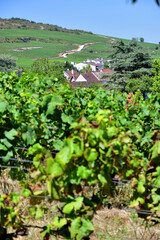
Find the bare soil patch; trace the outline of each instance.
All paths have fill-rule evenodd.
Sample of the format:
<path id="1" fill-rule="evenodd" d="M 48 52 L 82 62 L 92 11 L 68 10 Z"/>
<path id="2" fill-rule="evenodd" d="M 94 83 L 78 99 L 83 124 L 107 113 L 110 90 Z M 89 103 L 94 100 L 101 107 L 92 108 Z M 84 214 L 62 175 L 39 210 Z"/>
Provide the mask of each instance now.
<path id="1" fill-rule="evenodd" d="M 17 49 L 13 49 L 13 51 L 22 52 L 26 50 L 39 49 L 44 47 L 25 47 L 23 48 Z"/>

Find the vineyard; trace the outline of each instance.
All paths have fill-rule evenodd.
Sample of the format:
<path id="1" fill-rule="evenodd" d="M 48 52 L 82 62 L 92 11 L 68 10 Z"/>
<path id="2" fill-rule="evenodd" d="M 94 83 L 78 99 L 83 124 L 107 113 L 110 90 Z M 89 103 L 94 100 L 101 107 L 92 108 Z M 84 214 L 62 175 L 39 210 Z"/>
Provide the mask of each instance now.
<path id="1" fill-rule="evenodd" d="M 20 234 L 25 235 L 29 232 L 25 221 L 32 218 L 36 221 L 44 216 L 49 210 L 49 205 L 55 205 L 56 213 L 51 222 L 43 226 L 39 226 L 43 240 L 49 239 L 51 235 L 60 236 L 64 239 L 89 239 L 90 234 L 94 232 L 93 217 L 97 210 L 103 206 L 107 196 L 112 196 L 117 183 L 121 181 L 125 183 L 130 183 L 129 202 L 129 207 L 134 209 L 144 218 L 158 222 L 160 215 L 160 93 L 148 94 L 148 99 L 144 100 L 139 91 L 135 95 L 112 91 L 108 91 L 103 88 L 94 89 L 89 88 L 83 89 L 75 89 L 68 83 L 59 83 L 56 78 L 47 78 L 24 74 L 19 79 L 14 72 L 8 74 L 0 72 L 0 175 L 0 185 L 5 184 L 10 181 L 14 182 L 17 186 L 18 191 L 6 191 L 6 187 L 1 187 L 0 198 L 0 239 L 12 239 Z M 22 204 L 27 199 L 28 203 L 27 212 L 23 213 Z M 12 236 L 8 231 L 12 228 Z"/>

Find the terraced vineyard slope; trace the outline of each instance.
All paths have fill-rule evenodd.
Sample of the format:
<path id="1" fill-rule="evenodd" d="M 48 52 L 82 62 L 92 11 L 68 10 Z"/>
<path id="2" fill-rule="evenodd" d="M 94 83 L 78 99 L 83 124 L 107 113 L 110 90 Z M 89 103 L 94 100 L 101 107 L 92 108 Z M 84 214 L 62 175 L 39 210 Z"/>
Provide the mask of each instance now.
<path id="1" fill-rule="evenodd" d="M 20 66 L 30 66 L 35 59 L 48 58 L 58 59 L 60 61 L 73 61 L 78 62 L 91 58 L 101 57 L 109 59 L 112 52 L 114 51 L 113 46 L 117 40 L 121 40 L 116 38 L 103 36 L 80 30 L 71 30 L 59 27 L 55 25 L 45 24 L 41 23 L 37 23 L 23 19 L 11 18 L 13 19 L 0 19 L 0 54 L 9 54 L 12 56 L 17 58 L 18 60 L 17 64 Z M 153 58 L 158 58 L 160 55 L 160 51 L 158 45 L 150 43 L 139 43 L 144 47 L 144 51 L 149 52 Z M 80 51 L 77 51 L 78 48 L 85 44 L 84 48 L 82 47 Z M 74 50 L 74 54 L 70 55 L 70 50 Z M 126 42 L 131 40 L 126 40 L 122 39 Z M 67 53 L 66 56 L 62 54 Z"/>

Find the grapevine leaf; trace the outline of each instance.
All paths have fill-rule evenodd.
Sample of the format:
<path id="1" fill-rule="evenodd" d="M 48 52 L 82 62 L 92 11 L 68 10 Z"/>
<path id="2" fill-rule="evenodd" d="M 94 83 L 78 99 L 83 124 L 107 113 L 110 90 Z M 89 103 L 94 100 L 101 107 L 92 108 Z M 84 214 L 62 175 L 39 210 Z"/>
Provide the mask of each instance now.
<path id="1" fill-rule="evenodd" d="M 145 188 L 143 184 L 144 183 L 139 182 L 138 184 L 137 191 L 142 194 L 143 193 L 145 192 Z"/>
<path id="2" fill-rule="evenodd" d="M 63 170 L 59 163 L 55 162 L 56 161 L 52 158 L 48 158 L 47 161 L 47 173 L 49 174 L 54 178 L 59 176 L 63 174 Z"/>
<path id="3" fill-rule="evenodd" d="M 158 157 L 159 155 L 160 157 L 160 141 L 156 141 L 156 142 L 153 147 L 152 150 L 152 157 L 153 159 Z"/>
<path id="4" fill-rule="evenodd" d="M 84 166 L 79 166 L 77 172 L 77 176 L 81 177 L 83 179 L 87 179 L 89 176 L 90 174 L 91 176 L 92 170 L 88 169 Z"/>
<path id="5" fill-rule="evenodd" d="M 72 202 L 67 204 L 66 204 L 63 209 L 63 213 L 68 214 L 70 214 L 72 211 L 74 207 L 74 202 Z"/>
<path id="6" fill-rule="evenodd" d="M 109 137 L 112 137 L 117 135 L 118 131 L 119 130 L 115 127 L 111 127 L 107 129 L 107 133 Z"/>
<path id="7" fill-rule="evenodd" d="M 56 216 L 53 221 L 53 225 L 59 228 L 60 230 L 65 224 L 66 226 L 67 222 L 66 218 L 61 218 L 58 216 Z"/>
<path id="8" fill-rule="evenodd" d="M 34 216 L 36 212 L 35 208 L 30 208 L 30 213 L 33 217 Z"/>
<path id="9" fill-rule="evenodd" d="M 47 110 L 46 115 L 53 114 L 56 107 L 56 103 L 52 102 L 51 101 L 48 105 L 48 109 Z"/>
<path id="10" fill-rule="evenodd" d="M 130 203 L 130 207 L 134 207 L 139 205 L 139 203 L 142 204 L 144 204 L 145 200 L 143 197 L 137 197 L 137 198 L 131 201 Z"/>
<path id="11" fill-rule="evenodd" d="M 4 145 L 0 143 L 0 150 L 2 150 L 6 151 L 7 149 Z"/>
<path id="12" fill-rule="evenodd" d="M 31 145 L 34 144 L 34 143 L 36 139 L 34 134 L 29 132 L 25 132 L 27 133 L 23 133 L 22 136 L 23 140 L 25 141 L 27 145 Z"/>
<path id="13" fill-rule="evenodd" d="M 44 213 L 44 210 L 41 208 L 37 208 L 35 218 L 36 220 L 42 217 L 43 217 Z"/>
<path id="14" fill-rule="evenodd" d="M 13 203 L 17 204 L 19 202 L 20 196 L 18 194 L 14 193 L 11 194 L 11 199 Z"/>
<path id="15" fill-rule="evenodd" d="M 62 165 L 63 166 L 65 166 L 68 162 L 69 164 L 73 151 L 73 144 L 72 140 L 68 139 L 70 140 L 66 140 L 64 144 L 64 146 L 60 152 L 56 155 L 56 161 Z"/>
<path id="16" fill-rule="evenodd" d="M 0 100 L 0 111 L 2 114 L 5 110 L 7 105 L 4 101 Z"/>
<path id="17" fill-rule="evenodd" d="M 67 115 L 64 113 L 62 113 L 61 117 L 63 122 L 71 124 L 73 121 L 73 120 L 72 116 Z"/>
<path id="18" fill-rule="evenodd" d="M 81 240 L 90 235 L 90 233 L 94 231 L 94 228 L 92 222 L 88 220 L 83 219 L 81 228 L 80 229 L 76 239 L 79 240 Z"/>
<path id="19" fill-rule="evenodd" d="M 102 185 L 106 184 L 107 182 L 106 178 L 101 174 L 98 174 L 98 178 Z"/>
<path id="20" fill-rule="evenodd" d="M 81 155 L 83 154 L 84 149 L 84 145 L 83 140 L 79 137 L 75 136 L 74 138 L 73 136 L 74 150 L 75 154 L 80 156 Z"/>
<path id="21" fill-rule="evenodd" d="M 39 143 L 37 143 L 35 144 L 28 149 L 28 154 L 31 155 L 29 154 L 41 153 L 41 152 L 43 148 Z"/>
<path id="22" fill-rule="evenodd" d="M 28 189 L 22 189 L 21 195 L 27 198 L 28 197 L 31 195 L 31 191 Z"/>
<path id="23" fill-rule="evenodd" d="M 41 195 L 45 192 L 41 190 L 37 190 L 39 191 L 35 191 L 32 193 L 36 196 Z"/>
<path id="24" fill-rule="evenodd" d="M 79 233 L 81 225 L 81 221 L 80 217 L 78 217 L 72 221 L 70 230 L 71 234 L 71 237 L 72 239 L 76 237 L 75 236 Z"/>
<path id="25" fill-rule="evenodd" d="M 57 105 L 61 105 L 62 104 L 62 100 L 58 95 L 54 95 L 56 96 L 53 96 L 50 102 L 49 102 L 47 110 L 46 115 L 53 114 L 54 114 L 54 110 L 55 110 Z"/>
<path id="26" fill-rule="evenodd" d="M 54 186 L 51 186 L 51 197 L 52 195 L 53 199 L 58 200 L 60 198 L 58 192 Z"/>
<path id="27" fill-rule="evenodd" d="M 87 151 L 84 152 L 84 155 L 88 162 L 89 161 L 95 161 L 96 160 L 98 156 L 98 151 L 97 153 L 96 149 L 93 149 L 89 148 L 85 150 Z"/>
<path id="28" fill-rule="evenodd" d="M 160 203 L 160 195 L 155 193 L 153 194 L 152 195 L 153 203 L 156 204 Z"/>
<path id="29" fill-rule="evenodd" d="M 76 211 L 81 209 L 83 202 L 83 197 L 78 197 L 76 200 L 69 203 L 65 205 L 63 209 L 63 213 L 70 214 L 74 208 L 75 211 L 76 209 Z"/>
<path id="30" fill-rule="evenodd" d="M 83 197 L 79 197 L 75 200 L 74 205 L 74 209 L 76 210 L 80 210 L 81 209 L 83 202 L 84 197 L 83 199 Z"/>
<path id="31" fill-rule="evenodd" d="M 12 145 L 6 138 L 5 139 L 1 139 L 1 142 L 8 148 L 10 148 Z"/>
<path id="32" fill-rule="evenodd" d="M 6 137 L 10 140 L 14 140 L 14 138 L 17 134 L 17 131 L 14 129 L 13 129 L 9 131 L 5 131 L 4 133 Z"/>

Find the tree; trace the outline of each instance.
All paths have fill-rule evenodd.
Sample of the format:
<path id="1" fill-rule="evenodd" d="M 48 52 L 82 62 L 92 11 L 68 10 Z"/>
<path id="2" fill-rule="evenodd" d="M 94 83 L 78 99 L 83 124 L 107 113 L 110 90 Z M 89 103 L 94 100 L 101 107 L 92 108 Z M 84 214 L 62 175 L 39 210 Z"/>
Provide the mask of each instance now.
<path id="1" fill-rule="evenodd" d="M 155 59 L 153 62 L 153 72 L 154 76 L 152 78 L 153 86 L 152 84 L 151 90 L 154 92 L 160 92 L 160 57 L 159 59 Z"/>
<path id="2" fill-rule="evenodd" d="M 86 68 L 84 66 L 83 69 L 80 70 L 80 73 L 85 73 L 86 72 Z"/>
<path id="3" fill-rule="evenodd" d="M 138 71 L 136 70 L 150 69 L 152 65 L 151 58 L 148 53 L 145 53 L 142 47 L 138 45 L 136 41 L 132 40 L 129 44 L 126 44 L 122 41 L 118 42 L 115 46 L 114 44 L 115 52 L 112 56 L 112 60 L 113 64 L 112 65 L 115 70 L 116 71 L 124 75 L 125 74 L 133 74 L 135 70 L 136 72 L 136 77 L 140 77 L 138 75 Z M 144 75 L 143 74 L 140 70 L 140 76 Z"/>
<path id="4" fill-rule="evenodd" d="M 140 39 L 140 42 L 144 42 L 144 38 L 142 36 Z"/>
<path id="5" fill-rule="evenodd" d="M 73 70 L 71 69 L 76 70 L 77 70 L 70 62 L 66 61 L 64 65 L 65 70 Z"/>
<path id="6" fill-rule="evenodd" d="M 91 65 L 89 63 L 86 68 L 86 71 L 91 72 L 92 70 Z"/>
<path id="7" fill-rule="evenodd" d="M 155 0 L 158 6 L 159 4 L 160 6 L 160 1 L 159 0 Z M 137 0 L 132 0 L 133 3 L 137 2 Z"/>
<path id="8" fill-rule="evenodd" d="M 10 56 L 11 55 L 6 55 L 4 54 L 0 56 L 0 72 L 10 72 L 16 70 L 16 59 Z"/>
<path id="9" fill-rule="evenodd" d="M 121 41 L 114 45 L 115 52 L 112 55 L 112 66 L 116 72 L 117 73 L 113 75 L 112 80 L 113 78 L 112 84 L 116 85 L 116 88 L 120 88 L 120 89 L 124 90 L 127 83 L 128 79 L 139 78 L 140 78 L 144 75 L 152 76 L 151 70 L 152 68 L 152 62 L 151 58 L 148 53 L 144 51 L 142 47 L 138 45 L 137 41 L 133 40 L 128 44 L 126 44 L 122 41 Z"/>
<path id="10" fill-rule="evenodd" d="M 84 68 L 80 70 L 80 73 L 85 73 L 87 70 L 87 72 L 91 72 L 92 70 L 91 65 L 89 63 L 86 67 L 82 67 Z"/>
<path id="11" fill-rule="evenodd" d="M 146 92 L 147 93 L 151 91 L 151 89 L 153 82 L 151 78 L 147 75 L 144 75 L 140 78 L 138 78 L 128 79 L 127 82 L 125 89 L 128 92 L 132 92 L 134 93 L 138 91 L 139 90 L 143 95 L 144 97 Z"/>
<path id="12" fill-rule="evenodd" d="M 30 68 L 26 68 L 25 71 L 29 74 L 34 73 L 38 75 L 49 77 L 53 77 L 58 79 L 60 81 L 64 81 L 65 79 L 63 73 L 63 72 L 65 69 L 65 65 L 64 63 L 56 62 L 51 62 L 47 59 L 43 59 L 40 61 L 35 61 Z"/>
<path id="13" fill-rule="evenodd" d="M 13 57 L 9 55 L 4 54 L 0 56 L 0 72 L 5 72 L 10 73 L 8 72 L 16 71 L 16 73 L 20 78 L 22 71 L 23 73 L 23 69 L 19 67 L 17 67 L 16 62 L 16 58 Z"/>
<path id="14" fill-rule="evenodd" d="M 138 38 L 134 37 L 132 37 L 132 41 L 138 41 Z"/>

